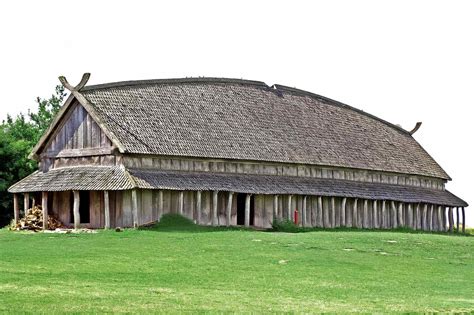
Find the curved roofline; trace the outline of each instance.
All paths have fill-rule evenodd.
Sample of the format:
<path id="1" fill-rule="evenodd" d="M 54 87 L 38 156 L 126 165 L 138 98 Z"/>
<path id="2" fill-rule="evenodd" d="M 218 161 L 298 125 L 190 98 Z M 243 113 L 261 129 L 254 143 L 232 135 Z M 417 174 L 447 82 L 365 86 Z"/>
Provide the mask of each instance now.
<path id="1" fill-rule="evenodd" d="M 277 84 L 270 86 L 261 81 L 231 78 L 205 77 L 188 77 L 184 78 L 157 79 L 143 80 L 120 81 L 102 84 L 92 85 L 86 86 L 80 90 L 80 92 L 120 87 L 153 85 L 154 84 L 169 84 L 192 83 L 228 83 L 250 85 L 281 91 L 297 94 L 304 96 L 308 96 L 328 104 L 342 107 L 356 112 L 379 121 L 403 133 L 411 136 L 410 132 L 396 125 L 376 116 L 357 108 L 335 100 L 327 97 L 304 90 L 283 85 Z"/>
<path id="2" fill-rule="evenodd" d="M 230 78 L 204 77 L 189 77 L 185 78 L 156 79 L 146 80 L 141 80 L 121 81 L 102 84 L 92 85 L 86 86 L 79 91 L 86 91 L 118 87 L 135 86 L 149 85 L 158 84 L 168 84 L 191 83 L 231 83 L 260 86 L 266 88 L 270 88 L 267 84 L 261 81 Z"/>

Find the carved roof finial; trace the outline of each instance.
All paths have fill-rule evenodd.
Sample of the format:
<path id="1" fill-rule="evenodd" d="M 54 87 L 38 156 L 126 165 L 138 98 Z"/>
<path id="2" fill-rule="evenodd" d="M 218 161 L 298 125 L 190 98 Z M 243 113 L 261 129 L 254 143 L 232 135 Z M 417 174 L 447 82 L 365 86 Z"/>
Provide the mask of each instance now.
<path id="1" fill-rule="evenodd" d="M 417 122 L 414 128 L 409 132 L 410 134 L 411 135 L 412 135 L 421 127 L 422 123 L 423 122 Z"/>
<path id="2" fill-rule="evenodd" d="M 59 76 L 59 80 L 63 86 L 67 89 L 72 92 L 75 91 L 80 91 L 87 83 L 90 77 L 90 73 L 84 73 L 81 80 L 78 85 L 77 84 L 74 88 L 72 85 L 71 86 L 65 77 L 63 76 Z"/>

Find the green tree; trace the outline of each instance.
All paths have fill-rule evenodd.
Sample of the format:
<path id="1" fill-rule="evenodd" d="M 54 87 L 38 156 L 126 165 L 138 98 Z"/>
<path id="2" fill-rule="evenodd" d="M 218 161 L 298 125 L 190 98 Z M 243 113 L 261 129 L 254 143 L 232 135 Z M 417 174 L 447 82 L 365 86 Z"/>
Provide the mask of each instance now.
<path id="1" fill-rule="evenodd" d="M 8 224 L 13 215 L 12 206 L 12 196 L 7 191 L 8 187 L 17 181 L 33 172 L 37 169 L 37 162 L 29 159 L 28 156 L 34 146 L 45 131 L 60 108 L 64 98 L 66 95 L 62 86 L 57 86 L 53 95 L 48 99 L 37 98 L 37 111 L 33 112 L 29 111 L 27 117 L 21 113 L 13 119 L 10 115 L 0 126 L 0 227 Z"/>

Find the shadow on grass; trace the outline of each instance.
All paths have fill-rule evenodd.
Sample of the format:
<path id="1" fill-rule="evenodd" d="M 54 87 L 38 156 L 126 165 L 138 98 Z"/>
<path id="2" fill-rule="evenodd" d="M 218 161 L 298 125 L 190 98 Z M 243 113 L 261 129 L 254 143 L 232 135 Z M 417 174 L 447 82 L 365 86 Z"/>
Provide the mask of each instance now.
<path id="1" fill-rule="evenodd" d="M 368 232 L 395 233 L 424 234 L 431 234 L 449 236 L 472 237 L 474 236 L 474 230 L 470 229 L 466 229 L 466 234 L 442 232 L 432 232 L 409 229 L 404 227 L 395 229 L 365 229 L 344 227 L 340 227 L 328 229 L 322 228 L 306 228 L 297 226 L 290 222 L 275 222 L 271 225 L 274 227 L 267 229 L 262 229 L 248 228 L 241 226 L 232 226 L 228 227 L 224 226 L 203 226 L 195 224 L 193 221 L 178 214 L 167 214 L 162 216 L 160 222 L 148 227 L 142 227 L 138 229 L 142 230 L 160 232 L 178 232 L 201 233 L 228 231 L 253 231 L 270 232 L 274 233 L 278 232 L 289 233 L 326 232 L 332 233 L 347 232 L 352 232 L 363 233 Z"/>

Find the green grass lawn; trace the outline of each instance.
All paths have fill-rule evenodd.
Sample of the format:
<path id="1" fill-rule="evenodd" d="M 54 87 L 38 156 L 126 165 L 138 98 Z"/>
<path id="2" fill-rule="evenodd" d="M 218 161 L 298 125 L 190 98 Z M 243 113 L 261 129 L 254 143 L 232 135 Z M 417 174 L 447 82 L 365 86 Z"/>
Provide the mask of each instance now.
<path id="1" fill-rule="evenodd" d="M 218 228 L 214 229 L 165 222 L 160 226 L 149 230 L 101 231 L 96 234 L 53 234 L 0 231 L 0 312 L 181 312 L 185 311 L 202 312 L 388 312 L 474 311 L 474 237 L 392 232 L 346 231 L 323 231 L 293 234 Z"/>

